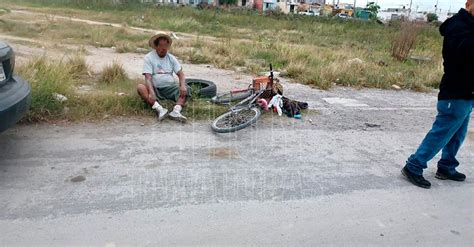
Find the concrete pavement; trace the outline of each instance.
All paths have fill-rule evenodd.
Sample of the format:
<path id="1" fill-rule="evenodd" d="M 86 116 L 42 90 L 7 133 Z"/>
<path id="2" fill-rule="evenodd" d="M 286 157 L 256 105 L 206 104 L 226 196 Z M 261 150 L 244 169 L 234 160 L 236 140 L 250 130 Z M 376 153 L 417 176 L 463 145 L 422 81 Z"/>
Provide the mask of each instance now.
<path id="1" fill-rule="evenodd" d="M 301 121 L 267 114 L 253 127 L 232 134 L 218 135 L 211 133 L 208 122 L 198 122 L 180 125 L 168 120 L 158 125 L 151 119 L 117 119 L 103 123 L 82 123 L 66 125 L 38 125 L 18 126 L 0 135 L 0 244 L 8 246 L 25 245 L 83 245 L 106 246 L 135 245 L 279 245 L 410 246 L 474 246 L 474 201 L 473 197 L 474 129 L 471 123 L 470 133 L 459 155 L 460 169 L 469 177 L 465 183 L 442 181 L 434 179 L 435 162 L 431 163 L 424 176 L 433 183 L 431 191 L 414 187 L 401 177 L 400 170 L 406 159 L 415 149 L 431 125 L 435 112 L 436 95 L 377 90 L 358 90 L 339 88 L 329 91 L 311 90 L 295 83 L 284 88 L 298 90 L 300 99 L 309 99 L 312 110 Z"/>

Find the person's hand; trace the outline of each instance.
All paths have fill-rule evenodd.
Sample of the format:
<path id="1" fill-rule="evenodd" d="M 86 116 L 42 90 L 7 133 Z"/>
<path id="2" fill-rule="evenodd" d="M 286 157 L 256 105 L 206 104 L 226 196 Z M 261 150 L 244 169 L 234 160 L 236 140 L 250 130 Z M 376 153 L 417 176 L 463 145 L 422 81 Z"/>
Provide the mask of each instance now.
<path id="1" fill-rule="evenodd" d="M 181 85 L 179 89 L 180 93 L 180 97 L 185 97 L 187 94 L 187 87 L 185 85 Z"/>

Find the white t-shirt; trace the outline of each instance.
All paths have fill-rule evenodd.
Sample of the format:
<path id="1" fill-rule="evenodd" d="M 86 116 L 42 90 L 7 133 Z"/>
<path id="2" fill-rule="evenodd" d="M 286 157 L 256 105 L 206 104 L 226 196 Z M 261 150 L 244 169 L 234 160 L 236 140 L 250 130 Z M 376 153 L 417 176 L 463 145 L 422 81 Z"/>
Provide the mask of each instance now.
<path id="1" fill-rule="evenodd" d="M 143 74 L 151 74 L 153 79 L 153 83 L 155 87 L 163 87 L 163 86 L 175 84 L 176 82 L 173 75 L 181 71 L 182 67 L 176 57 L 169 53 L 163 58 L 159 57 L 156 51 L 153 50 L 146 55 L 144 61 Z"/>

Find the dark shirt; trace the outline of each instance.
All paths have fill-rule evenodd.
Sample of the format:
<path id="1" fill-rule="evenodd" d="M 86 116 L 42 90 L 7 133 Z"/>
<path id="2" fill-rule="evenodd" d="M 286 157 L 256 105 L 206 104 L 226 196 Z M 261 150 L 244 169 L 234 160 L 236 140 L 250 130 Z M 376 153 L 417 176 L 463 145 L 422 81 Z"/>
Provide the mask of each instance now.
<path id="1" fill-rule="evenodd" d="M 444 75 L 440 87 L 439 100 L 462 99 L 474 99 L 474 17 L 469 14 L 465 9 L 461 9 L 457 14 L 447 20 L 441 25 L 440 30 L 441 35 L 444 37 L 443 47 L 444 69 Z"/>

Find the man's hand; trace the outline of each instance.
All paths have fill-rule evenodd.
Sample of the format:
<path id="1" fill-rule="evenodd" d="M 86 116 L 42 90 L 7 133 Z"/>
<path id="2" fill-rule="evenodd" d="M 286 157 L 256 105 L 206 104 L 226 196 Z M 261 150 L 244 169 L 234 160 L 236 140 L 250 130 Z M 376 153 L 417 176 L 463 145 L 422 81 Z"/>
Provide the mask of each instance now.
<path id="1" fill-rule="evenodd" d="M 180 97 L 186 97 L 187 93 L 187 87 L 185 85 L 181 85 L 179 89 L 180 93 Z"/>
<path id="2" fill-rule="evenodd" d="M 177 75 L 179 79 L 179 86 L 180 98 L 185 98 L 187 95 L 187 89 L 185 80 L 185 76 L 182 69 L 177 74 Z"/>

